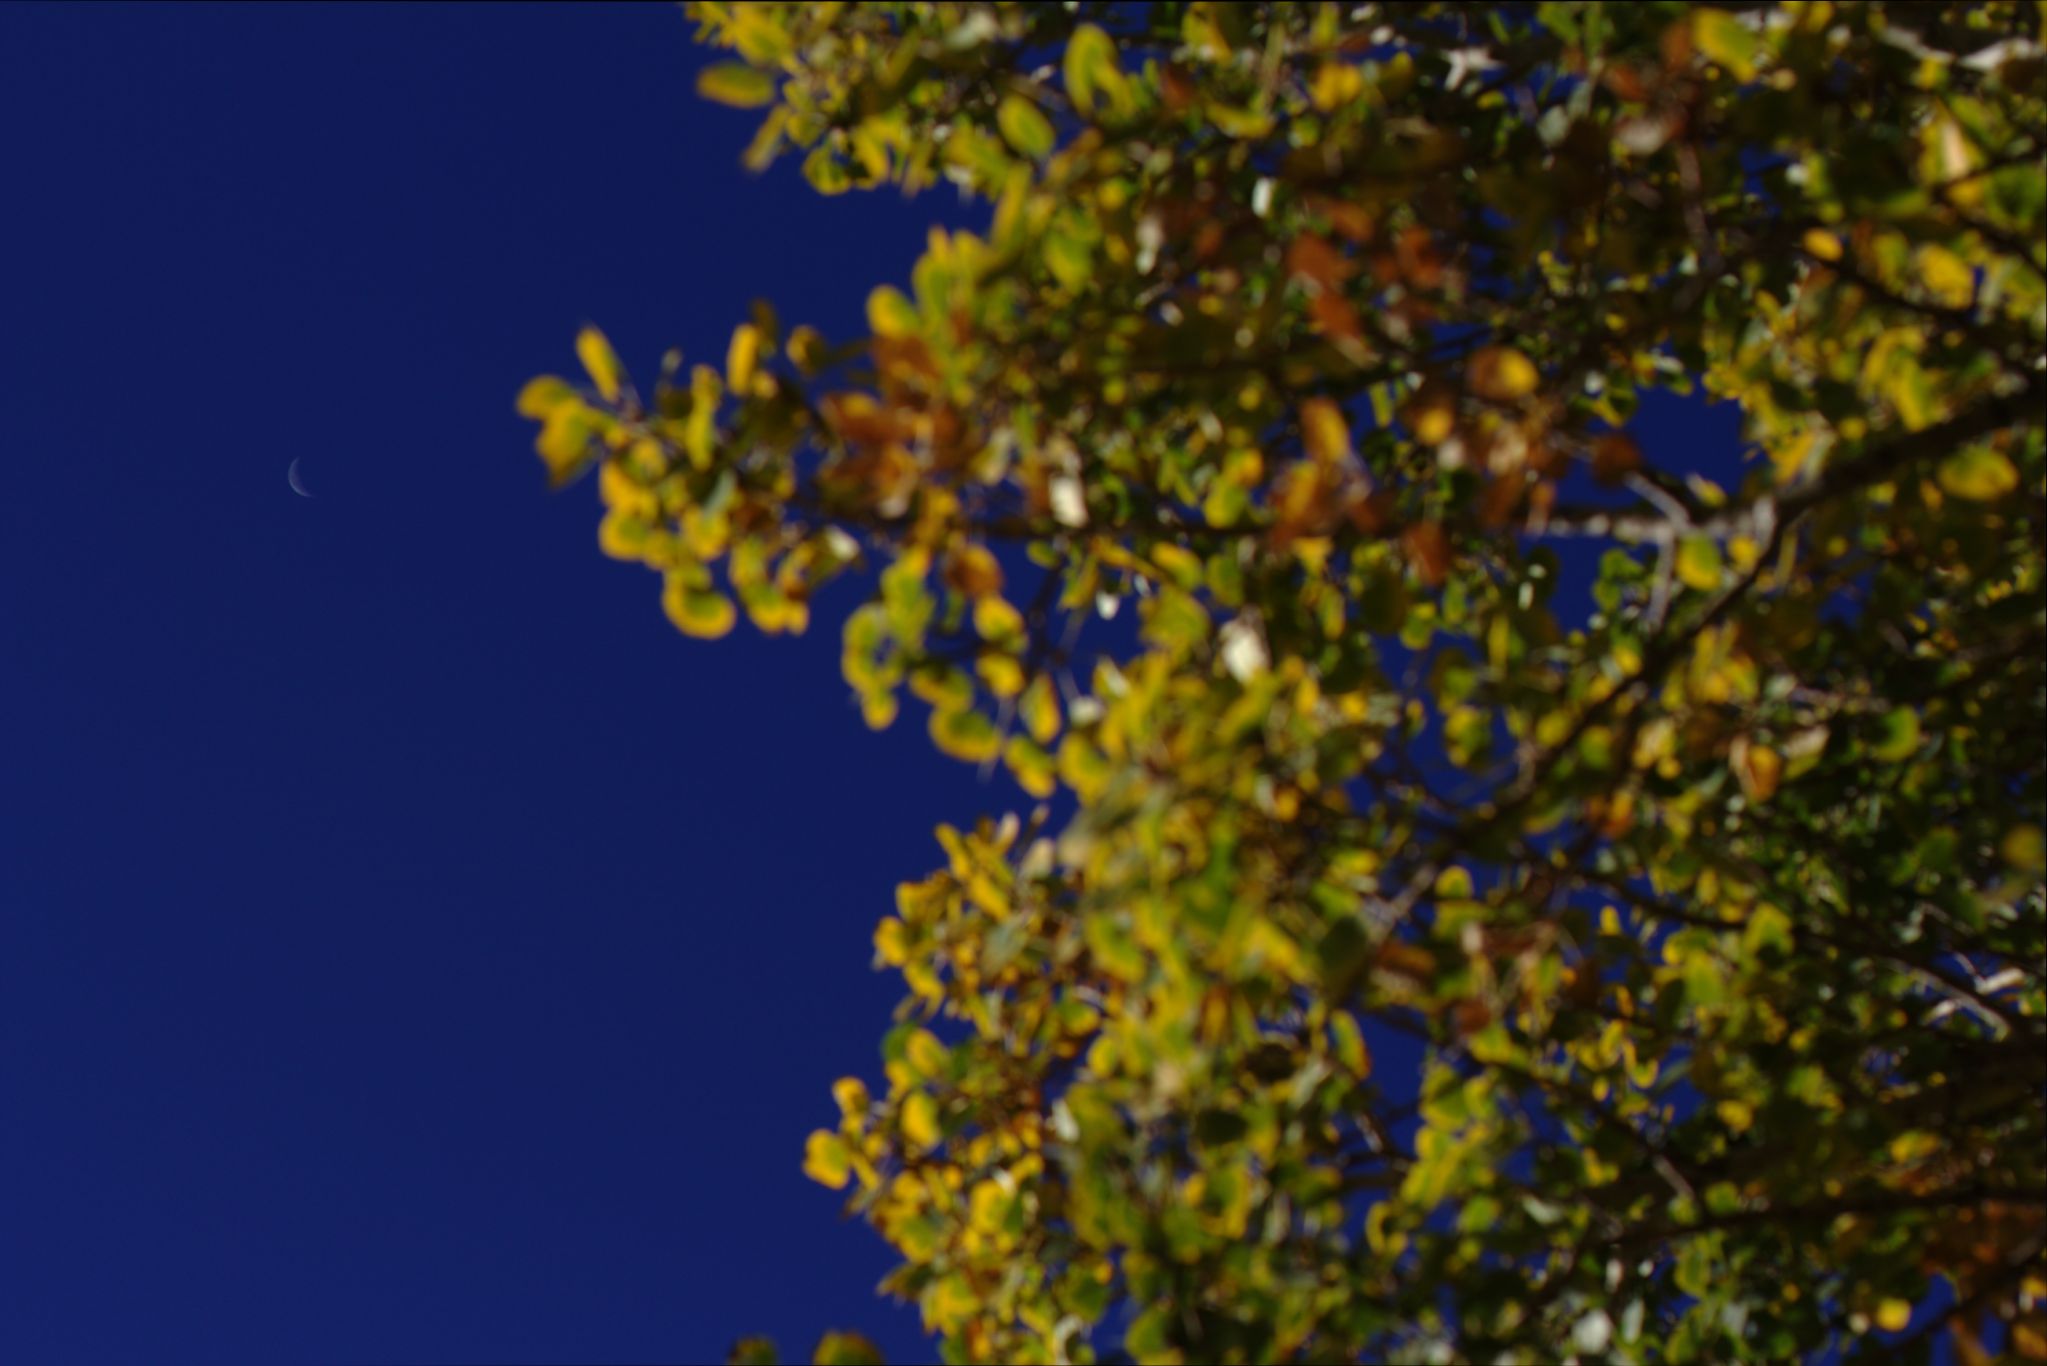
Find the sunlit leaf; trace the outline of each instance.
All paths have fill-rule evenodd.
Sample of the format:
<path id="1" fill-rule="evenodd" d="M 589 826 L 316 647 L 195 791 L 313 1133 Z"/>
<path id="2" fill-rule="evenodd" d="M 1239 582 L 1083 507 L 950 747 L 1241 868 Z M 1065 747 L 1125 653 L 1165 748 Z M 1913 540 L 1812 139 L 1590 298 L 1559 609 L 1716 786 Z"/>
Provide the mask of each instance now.
<path id="1" fill-rule="evenodd" d="M 605 335 L 595 327 L 585 327 L 578 334 L 576 341 L 577 354 L 596 389 L 607 402 L 616 402 L 621 392 L 621 368 L 617 357 Z"/>
<path id="2" fill-rule="evenodd" d="M 769 103 L 775 96 L 775 82 L 769 74 L 752 66 L 739 63 L 717 63 L 705 67 L 698 73 L 696 87 L 699 94 L 718 103 L 740 108 L 751 108 Z"/>

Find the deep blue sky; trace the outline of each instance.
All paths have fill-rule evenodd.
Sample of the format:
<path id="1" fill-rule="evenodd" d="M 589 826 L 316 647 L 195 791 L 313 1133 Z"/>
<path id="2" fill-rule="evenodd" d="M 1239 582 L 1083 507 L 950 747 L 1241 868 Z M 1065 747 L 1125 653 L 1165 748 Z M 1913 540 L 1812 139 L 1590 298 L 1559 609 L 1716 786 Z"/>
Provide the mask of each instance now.
<path id="1" fill-rule="evenodd" d="M 796 1356 L 827 1326 L 864 1328 L 901 1358 L 924 1355 L 914 1316 L 873 1296 L 887 1249 L 798 1171 L 805 1132 L 832 1119 L 831 1079 L 874 1070 L 895 988 L 866 966 L 893 884 L 942 862 L 929 829 L 1015 800 L 932 752 L 917 723 L 868 734 L 838 679 L 835 611 L 805 640 L 685 641 L 665 623 L 653 575 L 599 557 L 593 489 L 550 496 L 511 397 L 530 374 L 571 369 L 574 329 L 595 320 L 643 374 L 669 343 L 715 363 L 754 293 L 845 336 L 875 281 L 904 275 L 939 204 L 880 194 L 820 201 L 789 171 L 750 178 L 737 163 L 754 118 L 697 99 L 690 26 L 675 7 L 0 7 L 5 297 L 0 306 L 0 737 L 0 1361 L 623 1360 L 719 1357 L 736 1334 L 770 1331 Z M 316 498 L 287 490 L 294 457 Z"/>
<path id="2" fill-rule="evenodd" d="M 670 343 L 715 363 L 754 294 L 845 336 L 873 282 L 903 277 L 944 198 L 814 197 L 789 167 L 758 180 L 737 167 L 753 118 L 696 99 L 689 26 L 674 7 L 0 7 L 0 147 L 6 159 L 0 326 L 0 970 L 0 1361 L 614 1361 L 719 1357 L 737 1334 L 768 1331 L 795 1357 L 827 1326 L 866 1330 L 902 1361 L 928 1357 L 913 1315 L 873 1296 L 887 1250 L 798 1171 L 804 1133 L 831 1120 L 830 1080 L 874 1065 L 896 988 L 865 966 L 893 884 L 940 862 L 929 827 L 1022 802 L 932 752 L 915 720 L 871 736 L 837 678 L 837 599 L 807 639 L 686 642 L 662 618 L 653 575 L 599 557 L 591 489 L 550 497 L 511 395 L 534 372 L 571 370 L 574 329 L 595 320 L 643 375 Z M 1732 420 L 1666 407 L 1663 438 L 1725 466 Z M 293 458 L 316 498 L 286 488 Z"/>

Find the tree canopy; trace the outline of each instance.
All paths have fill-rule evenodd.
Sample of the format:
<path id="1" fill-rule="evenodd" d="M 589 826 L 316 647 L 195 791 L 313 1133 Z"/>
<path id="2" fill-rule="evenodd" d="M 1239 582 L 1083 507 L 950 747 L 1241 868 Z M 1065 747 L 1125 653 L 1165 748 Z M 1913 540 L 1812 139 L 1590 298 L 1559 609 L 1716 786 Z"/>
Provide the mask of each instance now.
<path id="1" fill-rule="evenodd" d="M 695 4 L 708 98 L 765 112 L 748 163 L 796 157 L 817 192 L 951 185 L 986 206 L 984 231 L 933 231 L 906 290 L 874 288 L 864 335 L 832 340 L 757 306 L 716 366 L 669 356 L 642 389 L 594 328 L 576 340 L 585 379 L 537 378 L 518 398 L 555 482 L 596 470 L 603 552 L 657 571 L 666 614 L 688 636 L 842 625 L 844 675 L 869 726 L 890 727 L 908 696 L 938 749 L 994 772 L 1005 813 L 939 829 L 943 866 L 898 888 L 873 944 L 905 989 L 876 1088 L 849 1076 L 803 1160 L 901 1255 L 886 1288 L 913 1301 L 954 1361 L 1703 1360 L 1824 1354 L 2047 1358 L 2047 981 L 2043 350 L 2047 335 L 2041 4 Z M 1742 448 L 1709 472 L 1644 436 L 1637 410 L 1660 394 L 1738 409 Z M 867 1359 L 859 1338 L 834 1334 L 819 1359 Z"/>

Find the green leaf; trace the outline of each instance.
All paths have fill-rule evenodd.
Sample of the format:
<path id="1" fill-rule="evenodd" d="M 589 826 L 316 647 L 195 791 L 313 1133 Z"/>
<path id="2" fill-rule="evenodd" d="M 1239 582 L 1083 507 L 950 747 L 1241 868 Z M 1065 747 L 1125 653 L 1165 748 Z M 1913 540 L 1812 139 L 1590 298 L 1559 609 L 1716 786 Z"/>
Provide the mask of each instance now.
<path id="1" fill-rule="evenodd" d="M 727 1366 L 778 1366 L 780 1360 L 777 1348 L 771 1339 L 761 1336 L 751 1336 L 737 1340 L 727 1354 Z"/>
<path id="2" fill-rule="evenodd" d="M 813 1356 L 814 1366 L 881 1366 L 884 1360 L 878 1347 L 867 1338 L 857 1333 L 833 1331 L 822 1336 Z"/>
<path id="3" fill-rule="evenodd" d="M 1704 55 L 1743 83 L 1754 78 L 1759 44 L 1756 35 L 1733 14 L 1720 9 L 1702 8 L 1692 11 L 1691 28 L 1693 42 Z"/>
<path id="4" fill-rule="evenodd" d="M 1063 73 L 1068 96 L 1082 117 L 1093 118 L 1102 99 L 1106 99 L 1115 112 L 1122 113 L 1128 103 L 1127 82 L 1118 65 L 1117 50 L 1113 39 L 1099 27 L 1085 23 L 1076 27 L 1069 41 L 1063 64 Z"/>
<path id="5" fill-rule="evenodd" d="M 775 97 L 775 81 L 768 73 L 746 64 L 729 62 L 710 65 L 699 71 L 696 84 L 698 94 L 716 102 L 738 108 L 758 107 L 770 103 Z"/>
<path id="6" fill-rule="evenodd" d="M 1870 752 L 1875 758 L 1888 762 L 1898 762 L 1910 757 L 1917 750 L 1921 736 L 1919 717 L 1910 707 L 1898 707 L 1885 715 L 1878 724 L 1877 734 L 1870 746 Z"/>

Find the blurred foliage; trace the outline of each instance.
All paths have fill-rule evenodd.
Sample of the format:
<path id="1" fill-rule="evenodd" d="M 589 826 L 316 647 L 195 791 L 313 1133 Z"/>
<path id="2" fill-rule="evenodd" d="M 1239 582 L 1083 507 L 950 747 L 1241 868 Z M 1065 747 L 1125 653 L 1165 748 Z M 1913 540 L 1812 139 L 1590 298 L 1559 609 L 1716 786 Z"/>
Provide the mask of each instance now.
<path id="1" fill-rule="evenodd" d="M 846 578 L 843 672 L 870 726 L 917 698 L 940 750 L 1012 777 L 1036 811 L 939 831 L 945 866 L 901 887 L 874 945 L 907 994 L 883 1047 L 885 1091 L 849 1077 L 803 1159 L 901 1254 L 886 1288 L 916 1303 L 953 1361 L 1704 1361 L 1827 1355 L 2047 1359 L 2043 845 L 2043 6 L 1990 4 L 695 4 L 687 9 L 720 57 L 698 80 L 704 96 L 765 111 L 748 163 L 795 157 L 820 193 L 950 183 L 988 208 L 984 233 L 933 231 L 906 290 L 876 288 L 863 335 L 834 342 L 758 306 L 718 365 L 667 360 L 643 390 L 595 330 L 577 342 L 588 383 L 539 378 L 518 399 L 555 481 L 597 470 L 605 553 L 658 571 L 665 611 L 690 636 L 805 630 L 822 587 Z M 1720 484 L 1660 453 L 1630 422 L 1653 391 L 1738 405 L 1749 461 Z M 1081 627 L 1119 613 L 1120 649 L 1082 652 Z M 863 1339 L 832 1335 L 817 1360 L 871 1360 Z M 1597 562 L 1588 600 L 1560 582 Z"/>

